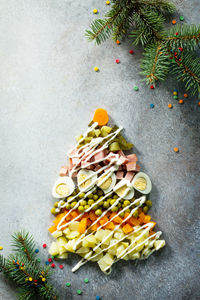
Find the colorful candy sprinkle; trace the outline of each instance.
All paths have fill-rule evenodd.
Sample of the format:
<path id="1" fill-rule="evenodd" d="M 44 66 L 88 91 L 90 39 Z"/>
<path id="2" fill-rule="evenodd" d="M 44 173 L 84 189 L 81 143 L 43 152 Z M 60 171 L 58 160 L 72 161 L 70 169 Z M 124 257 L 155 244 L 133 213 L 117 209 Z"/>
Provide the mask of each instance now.
<path id="1" fill-rule="evenodd" d="M 173 107 L 172 104 L 168 104 L 168 108 L 172 109 L 171 108 Z"/>
<path id="2" fill-rule="evenodd" d="M 96 14 L 98 13 L 98 10 L 97 9 L 93 9 L 93 13 Z"/>
<path id="3" fill-rule="evenodd" d="M 132 50 L 129 51 L 130 54 L 134 54 L 134 51 Z"/>
<path id="4" fill-rule="evenodd" d="M 96 296 L 96 300 L 100 300 L 100 296 Z"/>
<path id="5" fill-rule="evenodd" d="M 51 265 L 51 268 L 55 268 L 55 264 L 53 262 Z"/>
<path id="6" fill-rule="evenodd" d="M 63 269 L 64 267 L 61 263 L 59 266 L 60 269 Z"/>
<path id="7" fill-rule="evenodd" d="M 79 288 L 77 291 L 78 296 L 79 295 L 83 294 L 82 293 L 82 292 Z"/>
<path id="8" fill-rule="evenodd" d="M 138 91 L 139 90 L 138 86 L 135 86 L 133 87 L 134 91 Z"/>
<path id="9" fill-rule="evenodd" d="M 43 248 L 46 248 L 47 246 L 48 245 L 44 243 L 43 246 Z"/>
<path id="10" fill-rule="evenodd" d="M 35 253 L 39 253 L 39 249 L 35 249 Z"/>
<path id="11" fill-rule="evenodd" d="M 41 259 L 39 258 L 36 259 L 38 260 L 36 261 L 41 262 Z"/>
<path id="12" fill-rule="evenodd" d="M 177 92 L 173 92 L 173 95 L 177 95 L 178 93 Z"/>
<path id="13" fill-rule="evenodd" d="M 180 16 L 180 21 L 184 21 L 184 16 Z"/>
<path id="14" fill-rule="evenodd" d="M 184 96 L 186 98 L 188 98 L 188 94 L 185 93 Z"/>
<path id="15" fill-rule="evenodd" d="M 89 281 L 88 277 L 87 279 L 86 277 L 84 280 L 85 283 L 88 283 Z"/>
<path id="16" fill-rule="evenodd" d="M 175 34 L 177 37 L 179 33 L 177 32 Z"/>
<path id="17" fill-rule="evenodd" d="M 94 71 L 97 72 L 99 71 L 99 68 L 98 67 L 94 67 Z"/>
<path id="18" fill-rule="evenodd" d="M 4 247 L 0 246 L 0 250 L 3 250 L 3 248 Z"/>
<path id="19" fill-rule="evenodd" d="M 110 1 L 106 1 L 106 5 L 110 5 Z"/>
<path id="20" fill-rule="evenodd" d="M 116 43 L 119 45 L 121 42 L 118 40 L 116 40 Z"/>
<path id="21" fill-rule="evenodd" d="M 150 108 L 154 108 L 154 104 L 150 104 Z"/>
<path id="22" fill-rule="evenodd" d="M 150 89 L 154 89 L 154 85 L 152 85 L 151 84 Z"/>
<path id="23" fill-rule="evenodd" d="M 70 281 L 69 283 L 68 281 L 66 284 L 67 287 L 70 287 L 71 285 Z"/>
<path id="24" fill-rule="evenodd" d="M 120 62 L 120 60 L 118 59 L 116 59 L 116 63 L 119 64 Z"/>
<path id="25" fill-rule="evenodd" d="M 179 101 L 179 104 L 183 104 L 184 102 L 181 98 Z"/>
<path id="26" fill-rule="evenodd" d="M 175 25 L 176 24 L 176 20 L 174 20 L 176 19 L 172 20 L 172 24 Z"/>
<path id="27" fill-rule="evenodd" d="M 176 95 L 172 97 L 176 100 L 178 99 L 178 96 L 177 97 Z"/>
<path id="28" fill-rule="evenodd" d="M 49 265 L 49 261 L 46 261 L 45 264 L 48 265 Z"/>
<path id="29" fill-rule="evenodd" d="M 178 92 L 178 90 L 176 89 L 174 89 L 174 92 Z"/>
<path id="30" fill-rule="evenodd" d="M 179 148 L 178 147 L 174 147 L 173 151 L 174 149 L 174 152 L 178 153 L 179 152 Z"/>

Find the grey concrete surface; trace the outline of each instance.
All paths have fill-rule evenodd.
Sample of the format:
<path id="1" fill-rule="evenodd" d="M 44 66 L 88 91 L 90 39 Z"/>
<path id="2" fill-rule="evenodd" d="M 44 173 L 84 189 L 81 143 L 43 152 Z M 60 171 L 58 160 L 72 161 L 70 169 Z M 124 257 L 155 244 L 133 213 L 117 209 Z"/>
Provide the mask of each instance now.
<path id="1" fill-rule="evenodd" d="M 181 98 L 185 90 L 171 78 L 164 84 L 159 84 L 155 90 L 149 90 L 138 75 L 141 53 L 140 49 L 133 47 L 127 40 L 117 47 L 111 40 L 100 46 L 88 42 L 84 37 L 84 31 L 89 25 L 92 19 L 102 15 L 110 8 L 102 1 L 39 0 L 0 0 L 0 99 L 1 103 L 0 134 L 0 178 L 1 212 L 0 225 L 1 229 L 0 244 L 4 247 L 3 254 L 7 255 L 10 250 L 10 235 L 16 230 L 24 228 L 33 233 L 40 251 L 39 255 L 44 262 L 48 251 L 41 248 L 43 243 L 50 245 L 51 239 L 47 231 L 52 219 L 50 211 L 53 201 L 51 197 L 51 188 L 58 174 L 59 167 L 65 163 L 67 150 L 73 145 L 75 136 L 84 130 L 97 107 L 103 107 L 107 109 L 113 121 L 124 126 L 126 135 L 135 145 L 135 151 L 138 155 L 142 169 L 150 175 L 153 183 L 151 198 L 153 206 L 150 212 L 167 242 L 167 246 L 144 262 L 120 262 L 113 267 L 112 274 L 108 277 L 101 273 L 96 264 L 88 263 L 73 275 L 70 269 L 79 259 L 73 255 L 64 264 L 64 270 L 56 268 L 53 281 L 58 289 L 61 299 L 75 299 L 92 300 L 99 294 L 102 300 L 198 300 L 200 296 L 199 208 L 200 167 L 199 118 L 200 109 L 197 105 L 198 99 L 190 96 L 181 107 L 172 97 L 173 88 L 178 88 Z M 185 16 L 185 21 L 196 24 L 199 22 L 200 8 L 200 0 L 176 0 L 179 13 Z M 0 300 L 15 300 L 15 288 L 7 281 L 0 276 Z M 99 8 L 99 15 L 95 16 L 91 13 L 93 8 Z M 80 297 L 75 293 L 79 287 L 84 292 Z M 132 91 L 134 84 L 139 86 L 139 92 Z M 172 151 L 176 145 L 181 151 L 177 154 Z M 71 288 L 64 287 L 67 280 L 72 283 Z M 101 69 L 97 74 L 93 70 L 94 65 Z M 83 280 L 86 276 L 91 281 L 86 285 Z M 118 65 L 114 62 L 117 57 L 122 62 Z M 167 106 L 168 102 L 174 106 L 171 111 Z M 129 54 L 131 47 L 135 52 L 134 56 Z M 154 109 L 149 108 L 150 103 L 156 104 Z"/>

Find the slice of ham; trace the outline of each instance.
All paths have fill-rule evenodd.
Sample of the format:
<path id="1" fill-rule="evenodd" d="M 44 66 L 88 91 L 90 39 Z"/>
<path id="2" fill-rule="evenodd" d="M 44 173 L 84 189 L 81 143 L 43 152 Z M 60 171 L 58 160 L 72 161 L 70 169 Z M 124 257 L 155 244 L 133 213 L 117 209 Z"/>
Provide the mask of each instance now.
<path id="1" fill-rule="evenodd" d="M 122 156 L 122 154 L 119 158 L 119 159 L 121 163 L 121 164 L 125 164 L 128 163 L 129 160 L 128 160 L 126 156 Z"/>
<path id="2" fill-rule="evenodd" d="M 105 156 L 105 151 L 103 150 L 99 152 L 98 151 L 95 155 L 94 153 L 94 160 L 97 161 L 102 160 Z"/>
<path id="3" fill-rule="evenodd" d="M 122 150 L 121 150 L 119 151 L 118 152 L 119 156 L 122 156 L 126 157 L 126 156 Z"/>
<path id="4" fill-rule="evenodd" d="M 59 173 L 60 176 L 66 176 L 68 173 L 68 166 L 62 166 Z"/>
<path id="5" fill-rule="evenodd" d="M 133 178 L 135 174 L 134 172 L 131 171 L 127 172 L 127 173 L 125 177 L 126 180 L 131 181 Z"/>
<path id="6" fill-rule="evenodd" d="M 126 162 L 126 167 L 127 171 L 136 171 L 136 162 L 128 162 L 127 164 Z"/>
<path id="7" fill-rule="evenodd" d="M 132 162 L 137 162 L 138 160 L 137 156 L 135 155 L 137 154 L 129 154 L 131 155 L 127 155 L 128 160 Z"/>
<path id="8" fill-rule="evenodd" d="M 117 179 L 121 179 L 119 180 L 123 179 L 124 175 L 124 172 L 122 171 L 117 171 L 116 175 Z"/>
<path id="9" fill-rule="evenodd" d="M 102 168 L 98 163 L 96 166 L 95 164 L 95 168 L 94 171 L 97 171 L 101 169 Z"/>

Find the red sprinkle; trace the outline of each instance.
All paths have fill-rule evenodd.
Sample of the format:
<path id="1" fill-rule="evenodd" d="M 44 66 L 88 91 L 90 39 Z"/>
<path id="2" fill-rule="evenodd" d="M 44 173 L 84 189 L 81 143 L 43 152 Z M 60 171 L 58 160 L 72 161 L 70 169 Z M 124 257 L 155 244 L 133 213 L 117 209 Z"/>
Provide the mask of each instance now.
<path id="1" fill-rule="evenodd" d="M 120 60 L 118 59 L 116 59 L 116 63 L 119 64 L 120 62 Z"/>
<path id="2" fill-rule="evenodd" d="M 36 283 L 39 281 L 37 280 L 32 280 Z"/>
<path id="3" fill-rule="evenodd" d="M 180 33 L 176 32 L 176 36 Z"/>
<path id="4" fill-rule="evenodd" d="M 62 269 L 65 267 L 61 264 L 60 266 L 59 264 L 59 268 Z"/>
<path id="5" fill-rule="evenodd" d="M 55 264 L 53 262 L 51 265 L 52 268 L 55 268 Z"/>
<path id="6" fill-rule="evenodd" d="M 22 263 L 22 268 L 24 265 L 24 263 Z"/>
<path id="7" fill-rule="evenodd" d="M 134 54 L 134 51 L 132 50 L 129 51 L 130 54 Z"/>
<path id="8" fill-rule="evenodd" d="M 152 85 L 151 84 L 150 89 L 154 89 L 154 86 Z"/>
<path id="9" fill-rule="evenodd" d="M 48 262 L 51 263 L 52 262 L 52 258 L 48 258 Z"/>
<path id="10" fill-rule="evenodd" d="M 178 60 L 181 61 L 181 59 Z"/>
<path id="11" fill-rule="evenodd" d="M 43 244 L 43 248 L 46 248 L 48 246 L 45 244 Z"/>
<path id="12" fill-rule="evenodd" d="M 183 48 L 179 47 L 181 48 L 177 48 L 181 51 L 183 51 Z"/>

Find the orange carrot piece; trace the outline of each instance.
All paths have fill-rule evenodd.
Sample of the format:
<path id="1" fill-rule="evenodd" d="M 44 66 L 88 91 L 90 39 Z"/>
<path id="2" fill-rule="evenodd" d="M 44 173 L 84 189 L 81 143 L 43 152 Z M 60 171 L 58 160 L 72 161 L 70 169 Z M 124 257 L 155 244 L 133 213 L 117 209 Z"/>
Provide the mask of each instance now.
<path id="1" fill-rule="evenodd" d="M 106 125 L 108 123 L 109 119 L 108 114 L 106 110 L 101 108 L 97 108 L 99 109 L 96 109 L 93 119 L 93 121 L 98 123 L 99 126 Z"/>
<path id="2" fill-rule="evenodd" d="M 112 212 L 109 218 L 110 219 L 112 219 L 115 215 L 116 217 L 116 212 Z"/>
<path id="3" fill-rule="evenodd" d="M 87 218 L 82 218 L 82 219 L 79 224 L 78 228 L 78 232 L 82 234 L 86 231 L 87 223 Z"/>
<path id="4" fill-rule="evenodd" d="M 91 228 L 92 231 L 96 231 L 98 229 L 99 225 L 98 221 L 96 224 L 95 222 L 94 226 L 93 224 Z"/>
<path id="5" fill-rule="evenodd" d="M 128 220 L 127 221 L 128 223 L 133 226 L 137 226 L 141 223 L 140 222 L 137 218 L 133 217 L 132 217 Z"/>
<path id="6" fill-rule="evenodd" d="M 95 215 L 94 211 L 90 211 L 89 213 L 89 217 L 91 221 L 95 221 L 97 218 L 96 213 Z"/>
<path id="7" fill-rule="evenodd" d="M 102 225 L 103 225 L 108 222 L 108 218 L 105 216 L 101 218 L 100 223 Z"/>
<path id="8" fill-rule="evenodd" d="M 144 223 L 149 223 L 151 219 L 151 216 L 149 215 L 145 215 L 144 219 Z"/>
<path id="9" fill-rule="evenodd" d="M 129 224 L 127 224 L 122 227 L 122 228 L 125 234 L 127 234 L 133 231 L 133 227 Z"/>
<path id="10" fill-rule="evenodd" d="M 66 212 L 62 213 L 59 213 L 61 214 L 57 215 L 53 222 L 56 226 L 58 225 L 61 220 L 66 214 Z"/>
<path id="11" fill-rule="evenodd" d="M 139 218 L 140 224 L 143 224 L 144 222 L 145 215 L 142 211 L 139 215 Z"/>
<path id="12" fill-rule="evenodd" d="M 92 223 L 92 222 L 88 217 L 87 219 L 87 227 L 89 227 Z"/>
<path id="13" fill-rule="evenodd" d="M 114 230 L 115 226 L 113 222 L 112 221 L 110 222 L 103 227 L 104 229 L 113 230 Z"/>
<path id="14" fill-rule="evenodd" d="M 124 216 L 124 220 L 125 219 L 130 215 L 130 213 L 126 212 Z"/>
<path id="15" fill-rule="evenodd" d="M 150 236 L 156 233 L 152 230 L 150 230 L 149 233 Z"/>
<path id="16" fill-rule="evenodd" d="M 72 218 L 75 218 L 80 214 L 75 210 L 71 212 Z"/>
<path id="17" fill-rule="evenodd" d="M 116 216 L 113 220 L 114 222 L 119 224 L 122 223 L 123 219 L 119 216 Z"/>
<path id="18" fill-rule="evenodd" d="M 57 226 L 55 225 L 52 226 L 48 229 L 50 233 L 52 233 L 57 230 Z"/>

